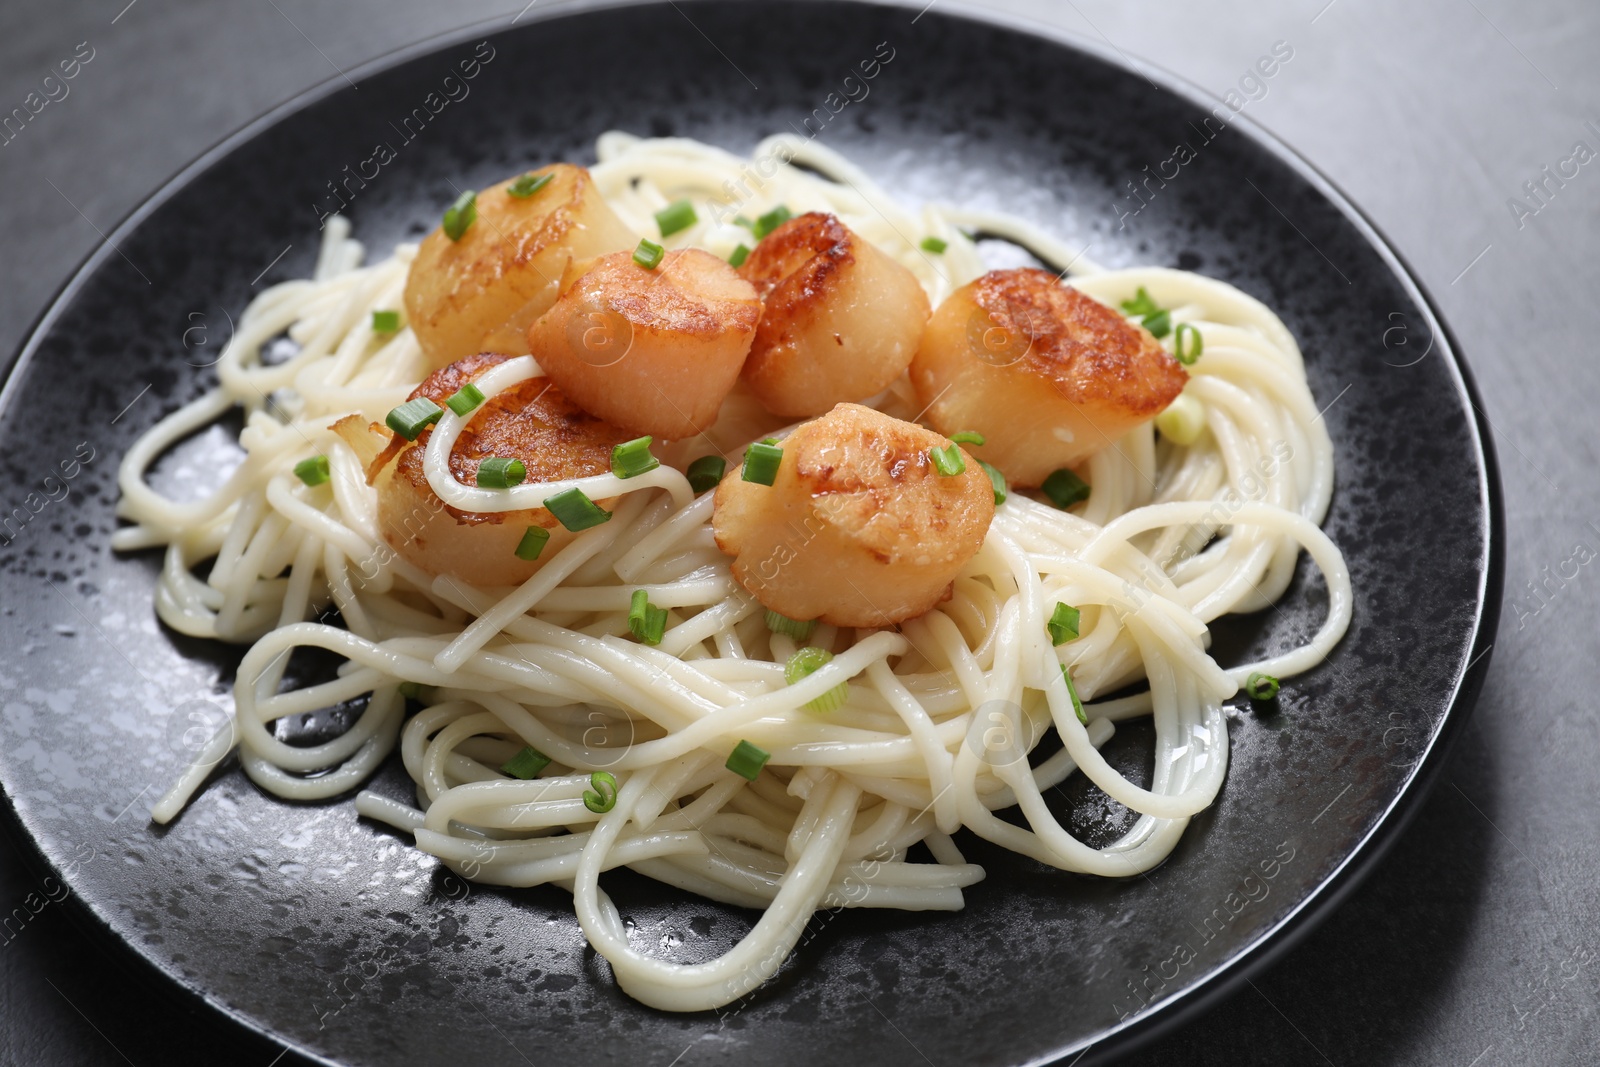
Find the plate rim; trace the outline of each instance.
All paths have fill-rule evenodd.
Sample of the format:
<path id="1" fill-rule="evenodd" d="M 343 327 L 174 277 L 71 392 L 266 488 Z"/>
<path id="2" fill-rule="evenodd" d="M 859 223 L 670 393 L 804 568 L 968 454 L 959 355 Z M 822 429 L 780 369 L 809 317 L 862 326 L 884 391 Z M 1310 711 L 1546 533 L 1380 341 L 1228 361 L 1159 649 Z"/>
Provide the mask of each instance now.
<path id="1" fill-rule="evenodd" d="M 1477 385 L 1458 340 L 1410 263 L 1359 205 L 1311 161 L 1257 119 L 1241 111 L 1231 114 L 1230 124 L 1310 186 L 1356 230 L 1422 312 L 1459 395 L 1470 410 L 1469 433 L 1476 448 L 1484 553 L 1468 660 L 1456 675 L 1440 725 L 1394 797 L 1341 863 L 1287 914 L 1200 980 L 1085 1042 L 1064 1043 L 1017 1066 L 1045 1067 L 1077 1052 L 1081 1067 L 1107 1063 L 1195 1021 L 1287 955 L 1346 901 L 1387 855 L 1429 795 L 1475 707 L 1489 669 L 1503 603 L 1506 544 L 1504 501 L 1496 449 Z M 118 242 L 212 167 L 266 131 L 361 80 L 437 54 L 473 39 L 590 13 L 678 5 L 702 7 L 728 0 L 559 0 L 524 20 L 527 10 L 507 24 L 504 14 L 396 47 L 292 95 L 227 134 L 169 176 L 139 202 L 81 258 L 27 328 L 19 345 L 0 364 L 0 418 L 6 418 L 23 372 L 91 274 L 118 252 Z M 1055 47 L 1086 54 L 1194 105 L 1209 109 L 1225 102 L 1192 80 L 1104 41 L 1028 17 L 977 5 L 971 0 L 943 0 L 938 16 L 1018 33 Z M 238 1009 L 162 968 L 119 933 L 99 907 L 70 892 L 67 911 L 91 940 L 108 947 L 123 966 L 157 976 L 161 991 L 186 1004 L 200 1003 L 238 1027 L 327 1067 L 346 1066 L 296 1041 L 287 1040 Z M 29 873 L 65 880 L 23 821 L 4 782 L 0 780 L 0 822 Z M 788 3 L 918 13 L 913 23 L 934 6 L 913 0 L 783 0 Z"/>

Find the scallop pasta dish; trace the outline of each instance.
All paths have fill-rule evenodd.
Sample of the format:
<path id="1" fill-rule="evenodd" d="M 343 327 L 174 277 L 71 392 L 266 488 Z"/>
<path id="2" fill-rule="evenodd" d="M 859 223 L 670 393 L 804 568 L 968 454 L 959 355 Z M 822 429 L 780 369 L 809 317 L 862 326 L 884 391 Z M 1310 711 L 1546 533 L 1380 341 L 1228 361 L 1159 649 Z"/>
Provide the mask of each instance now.
<path id="1" fill-rule="evenodd" d="M 356 792 L 397 747 L 415 799 L 357 791 L 358 814 L 393 827 L 462 878 L 500 886 L 556 885 L 571 893 L 581 930 L 630 997 L 665 1011 L 710 1010 L 739 999 L 778 972 L 817 909 L 957 910 L 986 872 L 961 853 L 968 834 L 1065 871 L 1123 879 L 1159 865 L 1225 781 L 1231 700 L 1271 700 L 1283 681 L 1320 663 L 1346 631 L 1353 597 L 1342 555 L 1320 528 L 1333 486 L 1332 451 L 1294 338 L 1271 309 L 1228 284 L 1172 268 L 1102 270 L 1033 224 L 957 205 L 905 206 L 839 154 L 788 135 L 763 141 L 749 159 L 688 139 L 601 135 L 592 167 L 556 162 L 459 195 L 427 237 L 369 265 L 345 218 L 328 216 L 313 278 L 276 284 L 253 299 L 216 365 L 217 385 L 155 424 L 121 461 L 118 550 L 162 549 L 154 609 L 175 632 L 242 645 L 229 728 L 215 734 L 152 809 L 156 824 L 174 820 L 230 751 L 261 790 L 301 802 Z M 635 944 L 602 882 L 618 866 L 704 898 L 760 911 L 745 937 L 719 958 L 685 965 Z M 1327 581 L 1326 617 L 1306 643 L 1257 662 L 1221 665 L 1208 652 L 1213 619 L 1268 609 L 1289 587 L 1303 549 Z M 181 502 L 155 492 L 146 474 L 171 447 L 227 417 L 242 418 L 237 465 L 213 493 Z M 1064 829 L 1042 795 L 1075 773 L 1136 816 L 1111 844 L 1093 848 Z M 1147 785 L 1120 774 L 1100 751 L 1123 720 L 1154 721 Z M 290 723 L 336 705 L 357 709 L 332 739 L 291 744 Z M 287 664 L 298 650 L 340 661 L 323 681 L 290 682 Z M 991 239 L 1019 246 L 1050 268 L 987 269 Z"/>

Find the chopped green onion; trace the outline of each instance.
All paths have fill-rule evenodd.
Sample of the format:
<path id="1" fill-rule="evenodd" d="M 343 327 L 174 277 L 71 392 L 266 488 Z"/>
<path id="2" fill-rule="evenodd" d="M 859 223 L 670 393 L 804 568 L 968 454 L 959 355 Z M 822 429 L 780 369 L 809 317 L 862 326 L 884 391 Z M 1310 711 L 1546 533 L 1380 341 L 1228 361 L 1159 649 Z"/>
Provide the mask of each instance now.
<path id="1" fill-rule="evenodd" d="M 1250 700 L 1258 702 L 1267 702 L 1277 697 L 1280 691 L 1280 682 L 1277 677 L 1260 672 L 1253 672 L 1248 676 L 1244 689 Z"/>
<path id="2" fill-rule="evenodd" d="M 735 268 L 741 267 L 747 259 L 750 253 L 751 249 L 742 243 L 737 246 L 729 257 L 728 261 L 730 265 Z"/>
<path id="3" fill-rule="evenodd" d="M 712 488 L 719 484 L 726 470 L 726 461 L 722 456 L 707 455 L 699 458 L 690 463 L 686 471 L 686 475 L 692 490 L 697 494 Z"/>
<path id="4" fill-rule="evenodd" d="M 1166 409 L 1156 416 L 1155 423 L 1157 430 L 1174 444 L 1185 447 L 1192 445 L 1198 440 L 1206 425 L 1205 409 L 1200 401 L 1186 393 L 1180 393 Z"/>
<path id="5" fill-rule="evenodd" d="M 663 238 L 692 226 L 699 220 L 692 203 L 686 199 L 679 199 L 653 215 Z"/>
<path id="6" fill-rule="evenodd" d="M 770 436 L 768 437 L 760 438 L 760 443 L 764 445 L 777 445 L 780 439 L 776 437 Z"/>
<path id="7" fill-rule="evenodd" d="M 390 411 L 386 417 L 386 423 L 390 429 L 408 441 L 414 441 L 423 430 L 438 420 L 443 415 L 443 409 L 426 397 L 417 397 L 399 405 Z"/>
<path id="8" fill-rule="evenodd" d="M 833 655 L 824 649 L 812 647 L 798 649 L 790 658 L 785 667 L 785 677 L 787 684 L 794 685 L 833 660 Z M 841 683 L 820 696 L 802 705 L 805 709 L 821 712 L 835 711 L 844 704 L 848 696 L 848 683 Z"/>
<path id="9" fill-rule="evenodd" d="M 462 193 L 444 213 L 442 221 L 442 228 L 446 236 L 452 241 L 459 241 L 477 217 L 476 202 L 476 192 L 471 190 Z"/>
<path id="10" fill-rule="evenodd" d="M 591 789 L 584 792 L 583 799 L 586 808 L 598 814 L 603 814 L 612 810 L 615 806 L 618 788 L 617 778 L 608 771 L 596 771 L 591 774 L 590 779 Z"/>
<path id="11" fill-rule="evenodd" d="M 519 779 L 530 780 L 537 777 L 542 770 L 551 763 L 552 759 L 531 746 L 526 746 L 499 768 L 503 773 Z"/>
<path id="12" fill-rule="evenodd" d="M 995 506 L 999 506 L 1004 503 L 1008 495 L 1008 487 L 1004 475 L 998 468 L 983 460 L 978 460 L 979 465 L 989 477 L 993 490 Z"/>
<path id="13" fill-rule="evenodd" d="M 420 684 L 413 681 L 404 681 L 399 684 L 398 689 L 399 694 L 403 697 L 414 700 L 420 699 L 422 688 Z"/>
<path id="14" fill-rule="evenodd" d="M 1170 332 L 1171 326 L 1169 312 L 1161 308 L 1149 294 L 1145 288 L 1140 286 L 1133 299 L 1121 302 L 1121 307 L 1128 315 L 1140 318 L 1143 326 L 1157 339 L 1163 338 Z"/>
<path id="15" fill-rule="evenodd" d="M 612 517 L 612 513 L 606 511 L 587 497 L 581 489 L 574 487 L 544 500 L 544 507 L 551 512 L 567 530 L 577 532 L 603 524 Z"/>
<path id="16" fill-rule="evenodd" d="M 551 173 L 539 175 L 530 172 L 522 175 L 507 187 L 506 191 L 509 196 L 520 199 L 530 198 L 553 180 L 555 174 Z"/>
<path id="17" fill-rule="evenodd" d="M 468 382 L 462 386 L 459 390 L 446 400 L 446 404 L 457 416 L 464 417 L 485 401 L 485 395 L 475 384 Z"/>
<path id="18" fill-rule="evenodd" d="M 293 469 L 294 474 L 307 486 L 316 486 L 327 482 L 330 477 L 329 461 L 326 455 L 318 455 L 297 463 Z"/>
<path id="19" fill-rule="evenodd" d="M 519 459 L 503 457 L 490 457 L 480 461 L 476 474 L 476 483 L 478 487 L 501 489 L 511 488 L 526 479 L 526 466 Z"/>
<path id="20" fill-rule="evenodd" d="M 647 239 L 641 239 L 634 251 L 632 257 L 634 262 L 643 268 L 652 270 L 658 267 L 664 257 L 665 251 L 663 246 Z"/>
<path id="21" fill-rule="evenodd" d="M 1062 468 L 1051 473 L 1044 481 L 1041 489 L 1057 508 L 1065 509 L 1090 497 L 1091 487 L 1070 469 Z"/>
<path id="22" fill-rule="evenodd" d="M 816 625 L 815 620 L 797 620 L 768 609 L 765 613 L 765 620 L 767 628 L 774 633 L 784 634 L 798 640 L 804 640 L 810 636 Z"/>
<path id="23" fill-rule="evenodd" d="M 958 445 L 952 444 L 945 447 L 934 447 L 929 450 L 929 456 L 938 474 L 946 477 L 962 474 L 966 469 L 964 460 Z"/>
<path id="24" fill-rule="evenodd" d="M 806 647 L 798 650 L 790 657 L 785 666 L 785 678 L 787 684 L 792 685 L 810 675 L 833 659 L 832 653 L 824 649 L 813 647 Z"/>
<path id="25" fill-rule="evenodd" d="M 984 435 L 975 431 L 960 431 L 949 436 L 950 442 L 961 444 L 969 444 L 982 447 L 987 441 Z"/>
<path id="26" fill-rule="evenodd" d="M 637 589 L 632 594 L 628 618 L 629 628 L 635 637 L 644 643 L 653 646 L 659 644 L 663 636 L 668 615 L 667 610 L 649 603 L 647 590 Z"/>
<path id="27" fill-rule="evenodd" d="M 754 235 L 759 241 L 785 222 L 792 218 L 792 214 L 788 207 L 781 204 L 775 208 L 759 217 L 751 228 Z"/>
<path id="28" fill-rule="evenodd" d="M 1161 310 L 1144 287 L 1140 286 L 1137 290 L 1136 295 L 1133 299 L 1120 302 L 1120 306 L 1128 315 L 1140 317 L 1151 315 Z"/>
<path id="29" fill-rule="evenodd" d="M 515 556 L 526 561 L 533 561 L 538 559 L 551 536 L 549 530 L 538 526 L 529 526 L 515 549 Z"/>
<path id="30" fill-rule="evenodd" d="M 621 479 L 629 479 L 658 468 L 660 463 L 650 450 L 652 437 L 644 436 L 627 442 L 614 446 L 611 457 L 611 467 L 615 476 Z"/>
<path id="31" fill-rule="evenodd" d="M 395 310 L 373 310 L 372 315 L 372 328 L 374 332 L 385 333 L 391 333 L 397 331 L 400 327 L 400 313 Z"/>
<path id="32" fill-rule="evenodd" d="M 1060 664 L 1061 674 L 1071 698 L 1076 716 L 1081 724 L 1087 726 L 1089 721 L 1066 664 Z"/>
<path id="33" fill-rule="evenodd" d="M 746 740 L 741 740 L 727 759 L 725 766 L 734 773 L 752 782 L 756 780 L 764 766 L 771 757 L 770 753 L 752 744 Z"/>
<path id="34" fill-rule="evenodd" d="M 1052 639 L 1053 645 L 1059 645 L 1079 637 L 1080 612 L 1078 608 L 1057 601 L 1052 615 L 1046 625 Z"/>
<path id="35" fill-rule="evenodd" d="M 1177 326 L 1174 336 L 1174 356 L 1181 365 L 1193 365 L 1203 352 L 1204 342 L 1200 331 L 1189 323 L 1182 323 Z M 1190 341 L 1185 345 L 1186 336 Z"/>
<path id="36" fill-rule="evenodd" d="M 771 486 L 774 482 L 784 453 L 780 447 L 762 441 L 750 445 L 745 454 L 741 476 L 744 481 Z"/>
<path id="37" fill-rule="evenodd" d="M 944 240 L 934 236 L 930 236 L 923 239 L 920 245 L 921 249 L 930 253 L 936 254 L 940 254 L 946 251 L 948 247 L 948 243 Z"/>

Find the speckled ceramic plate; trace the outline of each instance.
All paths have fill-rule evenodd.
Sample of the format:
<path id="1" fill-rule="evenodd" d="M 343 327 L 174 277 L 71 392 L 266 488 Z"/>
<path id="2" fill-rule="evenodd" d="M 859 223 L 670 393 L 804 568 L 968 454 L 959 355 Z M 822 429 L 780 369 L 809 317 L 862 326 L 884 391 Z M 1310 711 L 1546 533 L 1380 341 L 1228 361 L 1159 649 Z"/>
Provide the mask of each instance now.
<path id="1" fill-rule="evenodd" d="M 1462 364 L 1427 300 L 1384 241 L 1325 180 L 1223 103 L 1093 46 L 952 11 L 837 3 L 683 3 L 541 10 L 350 73 L 241 132 L 179 176 L 109 237 L 43 318 L 12 371 L 0 412 L 0 772 L 12 821 L 89 920 L 191 994 L 310 1055 L 338 1064 L 639 1063 L 1035 1063 L 1091 1050 L 1088 1063 L 1196 1010 L 1276 955 L 1341 898 L 1413 808 L 1475 695 L 1499 601 L 1500 539 L 1494 468 Z M 171 828 L 149 826 L 145 808 L 179 770 L 195 715 L 225 704 L 235 651 L 169 633 L 150 608 L 159 554 L 111 554 L 117 460 L 140 431 L 207 387 L 231 322 L 261 285 L 310 273 L 319 218 L 339 196 L 367 246 L 379 253 L 431 226 L 454 192 L 551 159 L 591 160 L 594 135 L 612 128 L 695 137 L 742 151 L 773 130 L 811 131 L 909 202 L 933 197 L 1020 213 L 1109 265 L 1172 264 L 1224 278 L 1275 307 L 1300 340 L 1337 452 L 1338 484 L 1326 528 L 1347 554 L 1356 592 L 1355 622 L 1328 662 L 1287 688 L 1279 714 L 1234 718 L 1228 783 L 1161 869 L 1124 883 L 1065 875 L 970 839 L 963 844 L 989 871 L 960 914 L 820 913 L 781 974 L 735 1011 L 682 1016 L 649 1011 L 622 995 L 583 938 L 562 892 L 466 887 L 390 831 L 356 817 L 351 799 L 292 805 L 261 794 L 229 763 Z M 708 958 L 738 938 L 756 918 L 622 873 L 607 880 L 639 937 L 679 960 Z M 1324 611 L 1321 577 L 1305 563 L 1282 605 L 1218 629 L 1224 659 L 1281 648 L 1312 631 Z M 229 457 L 233 426 L 198 434 L 160 466 L 157 484 L 178 495 L 198 493 L 209 460 Z M 1129 820 L 1078 782 L 1057 797 L 1077 833 L 1101 841 Z M 1148 774 L 1149 733 L 1137 723 L 1119 733 L 1112 759 L 1134 776 Z M 393 760 L 374 787 L 402 797 L 410 786 Z M 1264 55 L 1261 78 L 1294 61 Z"/>

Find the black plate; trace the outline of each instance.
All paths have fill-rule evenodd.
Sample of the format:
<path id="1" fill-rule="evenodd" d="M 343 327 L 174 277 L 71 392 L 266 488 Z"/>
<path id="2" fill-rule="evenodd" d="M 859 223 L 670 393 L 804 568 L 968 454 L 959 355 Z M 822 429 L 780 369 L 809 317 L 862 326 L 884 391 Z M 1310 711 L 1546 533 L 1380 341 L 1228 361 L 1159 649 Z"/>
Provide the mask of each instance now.
<path id="1" fill-rule="evenodd" d="M 1069 1055 L 1093 1042 L 1096 1059 L 1205 1004 L 1280 952 L 1350 888 L 1415 806 L 1476 693 L 1499 604 L 1501 535 L 1494 467 L 1455 348 L 1414 281 L 1369 225 L 1323 178 L 1245 120 L 1165 74 L 1128 66 L 1094 46 L 951 11 L 834 3 L 685 3 L 541 14 L 402 55 L 335 81 L 228 140 L 139 209 L 86 264 L 36 328 L 5 390 L 0 428 L 7 544 L 0 548 L 0 773 L 16 825 L 90 919 L 192 993 L 309 1054 L 348 1064 L 516 1062 L 508 1043 L 535 1062 L 772 1063 L 905 1062 L 1016 1064 Z M 260 285 L 310 272 L 318 217 L 341 182 L 360 237 L 378 254 L 432 226 L 454 192 L 550 159 L 590 159 L 593 135 L 609 127 L 696 137 L 743 151 L 772 130 L 815 128 L 900 196 L 1001 207 L 1038 221 L 1107 265 L 1175 264 L 1226 279 L 1274 306 L 1299 338 L 1337 450 L 1338 486 L 1326 528 L 1347 554 L 1357 595 L 1354 624 L 1328 663 L 1288 686 L 1278 714 L 1235 719 L 1228 784 L 1161 869 L 1124 883 L 1064 875 L 971 840 L 965 846 L 990 871 L 961 914 L 821 913 L 781 976 L 736 1010 L 681 1017 L 644 1009 L 618 992 L 557 891 L 468 888 L 384 828 L 356 819 L 350 800 L 291 805 L 260 794 L 231 764 L 171 829 L 151 828 L 144 809 L 183 763 L 191 713 L 225 702 L 234 651 L 178 637 L 158 626 L 149 603 L 159 555 L 113 556 L 115 463 L 138 432 L 206 387 L 230 322 Z M 685 960 L 716 954 L 751 925 L 753 917 L 622 875 L 607 878 L 640 937 Z M 1310 632 L 1323 612 L 1321 578 L 1305 563 L 1280 608 L 1220 628 L 1226 656 L 1280 648 Z M 191 494 L 228 447 L 229 428 L 200 435 L 161 467 L 157 484 Z M 1077 785 L 1072 826 L 1097 838 L 1124 817 Z M 1116 742 L 1115 761 L 1147 774 L 1148 733 L 1134 724 Z M 401 797 L 410 786 L 392 761 L 375 787 Z M 487 38 L 470 81 L 456 68 Z M 869 82 L 855 68 L 876 56 L 882 64 Z M 377 143 L 396 149 L 372 174 Z M 1196 157 L 1170 163 L 1181 140 Z"/>

